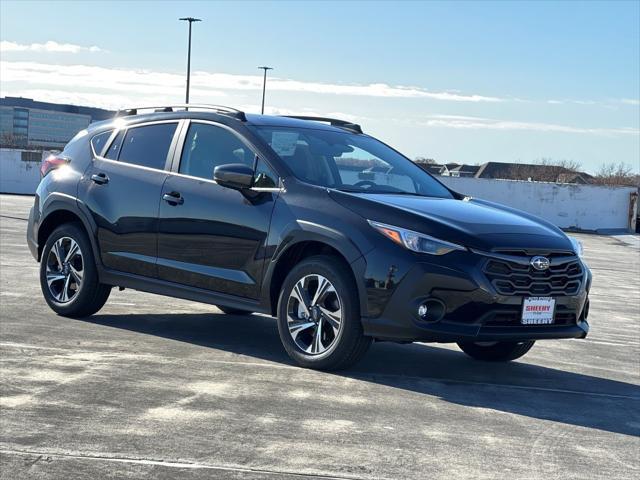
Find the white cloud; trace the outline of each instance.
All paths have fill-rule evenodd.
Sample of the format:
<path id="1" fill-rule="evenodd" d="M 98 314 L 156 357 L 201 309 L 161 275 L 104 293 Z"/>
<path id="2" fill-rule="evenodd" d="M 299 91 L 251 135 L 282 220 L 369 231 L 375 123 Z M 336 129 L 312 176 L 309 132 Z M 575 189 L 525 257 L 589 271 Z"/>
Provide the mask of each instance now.
<path id="1" fill-rule="evenodd" d="M 2 61 L 0 66 L 3 82 L 15 82 L 32 85 L 43 85 L 73 89 L 110 90 L 116 92 L 142 93 L 146 94 L 157 93 L 172 95 L 184 88 L 184 75 L 146 70 L 131 70 L 82 65 L 72 65 L 62 66 L 33 62 L 16 62 Z M 303 93 L 398 98 L 421 98 L 459 102 L 500 102 L 504 99 L 474 94 L 467 95 L 453 92 L 432 92 L 416 87 L 393 86 L 381 83 L 362 85 L 347 85 L 274 78 L 269 79 L 268 87 L 270 91 L 302 92 Z M 191 81 L 193 97 L 217 94 L 222 90 L 245 91 L 259 91 L 262 87 L 262 75 L 239 75 L 198 71 L 193 73 Z"/>
<path id="2" fill-rule="evenodd" d="M 616 108 L 621 104 L 625 105 L 638 106 L 640 105 L 640 100 L 631 98 L 610 98 L 602 100 L 567 99 L 552 99 L 546 100 L 546 104 L 557 105 L 572 105 L 595 106 L 599 106 L 611 109 L 612 108 Z"/>
<path id="3" fill-rule="evenodd" d="M 3 91 L 11 88 L 10 83 L 22 90 L 29 89 L 49 90 L 49 97 L 56 95 L 67 98 L 71 95 L 77 95 L 78 101 L 71 102 L 77 105 L 86 94 L 101 95 L 106 99 L 114 98 L 110 105 L 104 105 L 108 108 L 119 108 L 123 106 L 121 100 L 126 98 L 126 105 L 137 105 L 150 101 L 153 105 L 165 98 L 173 98 L 173 103 L 184 95 L 184 76 L 175 74 L 158 73 L 144 70 L 122 70 L 80 65 L 68 65 L 64 66 L 31 62 L 14 62 L 0 61 L 0 74 Z M 195 84 L 192 77 L 191 97 L 202 97 L 208 100 L 224 97 L 225 93 L 208 85 L 200 86 Z"/>
<path id="4" fill-rule="evenodd" d="M 45 63 L 0 61 L 1 95 L 23 96 L 47 101 L 83 105 L 93 105 L 109 109 L 117 109 L 131 106 L 182 103 L 185 81 L 183 74 L 143 70 L 121 69 L 82 65 L 69 65 L 63 66 Z M 392 86 L 385 84 L 353 85 L 299 81 L 290 79 L 270 78 L 268 85 L 269 91 L 296 92 L 324 95 L 394 98 L 424 98 L 459 102 L 502 101 L 507 99 L 462 94 L 457 92 L 430 92 L 416 87 Z M 639 136 L 638 128 L 589 128 L 549 123 L 504 120 L 472 116 L 448 115 L 432 115 L 415 120 L 407 118 L 399 121 L 428 127 L 514 131 L 528 131 L 611 136 L 630 135 Z M 248 103 L 259 99 L 263 78 L 259 75 L 238 75 L 197 71 L 192 74 L 191 95 L 194 103 L 229 103 L 229 96 L 245 111 L 259 112 L 259 104 Z M 362 123 L 365 119 L 339 112 L 321 112 L 311 109 L 296 109 L 267 106 L 266 114 L 300 114 L 312 116 L 321 115 L 343 118 Z"/>
<path id="5" fill-rule="evenodd" d="M 364 85 L 344 85 L 309 82 L 303 82 L 292 80 L 273 79 L 270 83 L 270 88 L 277 90 L 293 91 L 313 93 L 345 95 L 397 98 L 425 98 L 429 99 L 462 102 L 500 102 L 504 100 L 496 97 L 485 96 L 474 94 L 468 95 L 451 92 L 432 92 L 416 87 L 391 86 L 383 83 L 379 83 Z"/>
<path id="6" fill-rule="evenodd" d="M 562 99 L 560 100 L 556 99 L 547 100 L 547 104 L 558 104 L 562 105 L 566 104 L 587 105 L 598 105 L 603 103 L 593 100 L 568 99 Z"/>
<path id="7" fill-rule="evenodd" d="M 72 53 L 89 52 L 93 53 L 98 52 L 103 52 L 104 50 L 96 46 L 83 46 L 67 43 L 60 43 L 53 41 L 48 41 L 44 43 L 21 44 L 14 42 L 2 40 L 4 41 L 0 41 L 0 52 L 23 52 L 27 51 L 34 52 L 61 53 Z"/>
<path id="8" fill-rule="evenodd" d="M 479 117 L 452 115 L 433 115 L 426 120 L 420 123 L 429 127 L 439 127 L 461 129 L 479 129 L 521 131 L 529 131 L 606 135 L 640 135 L 640 130 L 636 128 L 588 128 L 546 123 L 513 121 L 509 120 L 502 120 Z"/>
<path id="9" fill-rule="evenodd" d="M 52 89 L 31 88 L 3 89 L 2 90 L 2 96 L 20 97 L 31 98 L 40 101 L 76 105 L 89 106 L 111 110 L 116 110 L 120 108 L 133 107 L 140 105 L 148 105 L 180 103 L 175 101 L 175 97 L 173 98 L 167 96 L 151 95 L 147 96 L 141 95 L 136 96 L 116 93 L 103 93 L 71 91 Z"/>
<path id="10" fill-rule="evenodd" d="M 304 107 L 296 109 L 268 106 L 265 106 L 265 115 L 278 115 L 285 116 L 289 115 L 302 116 L 319 117 L 334 118 L 348 121 L 356 123 L 369 120 L 369 118 L 338 111 L 320 111 Z M 252 112 L 259 113 L 261 106 L 258 104 L 245 104 L 237 106 L 239 109 L 246 112 Z"/>

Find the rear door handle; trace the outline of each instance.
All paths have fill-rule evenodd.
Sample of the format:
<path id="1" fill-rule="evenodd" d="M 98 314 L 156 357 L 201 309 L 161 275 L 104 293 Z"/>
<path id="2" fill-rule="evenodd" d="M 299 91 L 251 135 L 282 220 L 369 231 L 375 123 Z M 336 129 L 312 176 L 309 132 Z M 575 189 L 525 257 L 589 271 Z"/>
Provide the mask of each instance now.
<path id="1" fill-rule="evenodd" d="M 162 199 L 168 203 L 174 205 L 182 205 L 184 202 L 184 198 L 177 192 L 172 192 L 163 195 Z"/>
<path id="2" fill-rule="evenodd" d="M 98 173 L 100 174 L 95 174 L 91 176 L 91 180 L 95 183 L 101 185 L 106 184 L 109 182 L 109 178 L 106 174 L 102 173 Z"/>

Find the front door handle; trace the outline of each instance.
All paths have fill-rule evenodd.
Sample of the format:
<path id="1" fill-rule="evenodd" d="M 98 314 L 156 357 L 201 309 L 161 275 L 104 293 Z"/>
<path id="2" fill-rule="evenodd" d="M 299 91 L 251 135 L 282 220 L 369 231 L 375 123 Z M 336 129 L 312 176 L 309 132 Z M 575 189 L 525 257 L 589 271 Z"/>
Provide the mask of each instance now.
<path id="1" fill-rule="evenodd" d="M 99 185 L 107 184 L 109 182 L 109 178 L 106 174 L 102 173 L 97 173 L 99 174 L 94 174 L 91 176 L 91 180 L 95 183 Z"/>
<path id="2" fill-rule="evenodd" d="M 162 198 L 163 200 L 172 205 L 182 205 L 184 202 L 184 198 L 177 192 L 169 192 L 171 193 L 164 194 Z"/>

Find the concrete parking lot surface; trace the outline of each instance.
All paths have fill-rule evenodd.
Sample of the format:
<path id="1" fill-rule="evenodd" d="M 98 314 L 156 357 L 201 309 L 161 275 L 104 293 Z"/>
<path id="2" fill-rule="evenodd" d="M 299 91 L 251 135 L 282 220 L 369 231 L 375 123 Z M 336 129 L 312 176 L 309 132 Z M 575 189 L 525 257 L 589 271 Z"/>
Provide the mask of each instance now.
<path id="1" fill-rule="evenodd" d="M 535 478 L 638 478 L 640 474 L 640 250 L 633 243 L 606 236 L 579 235 L 595 277 L 591 297 L 591 333 L 586 340 L 539 341 L 525 358 L 509 364 L 487 364 L 471 360 L 453 346 L 374 344 L 363 362 L 348 371 L 329 374 L 294 367 L 279 343 L 274 320 L 266 316 L 224 316 L 215 307 L 130 291 L 114 291 L 105 308 L 92 318 L 74 320 L 56 316 L 45 304 L 38 285 L 38 266 L 29 253 L 24 238 L 32 197 L 0 196 L 0 352 L 1 366 L 0 455 L 2 479 L 43 478 L 210 478 L 233 479 L 355 478 L 359 479 L 488 478 L 530 479 Z"/>

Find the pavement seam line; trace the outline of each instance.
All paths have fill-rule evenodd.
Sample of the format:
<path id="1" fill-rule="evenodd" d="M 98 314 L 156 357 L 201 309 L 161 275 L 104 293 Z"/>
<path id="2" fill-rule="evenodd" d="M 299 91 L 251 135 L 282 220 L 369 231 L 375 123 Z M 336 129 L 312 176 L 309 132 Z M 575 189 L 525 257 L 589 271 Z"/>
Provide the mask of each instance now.
<path id="1" fill-rule="evenodd" d="M 382 480 L 386 477 L 337 476 L 328 474 L 316 473 L 302 473 L 283 470 L 273 470 L 249 467 L 216 465 L 203 463 L 178 461 L 124 457 L 105 455 L 79 454 L 10 449 L 0 449 L 0 454 L 15 455 L 32 455 L 95 461 L 102 461 L 141 465 L 160 466 L 171 468 L 197 469 L 210 470 L 230 471 L 248 473 L 259 473 L 269 475 L 285 475 L 296 476 L 302 478 L 320 478 L 328 480 L 369 480 L 373 478 Z"/>

